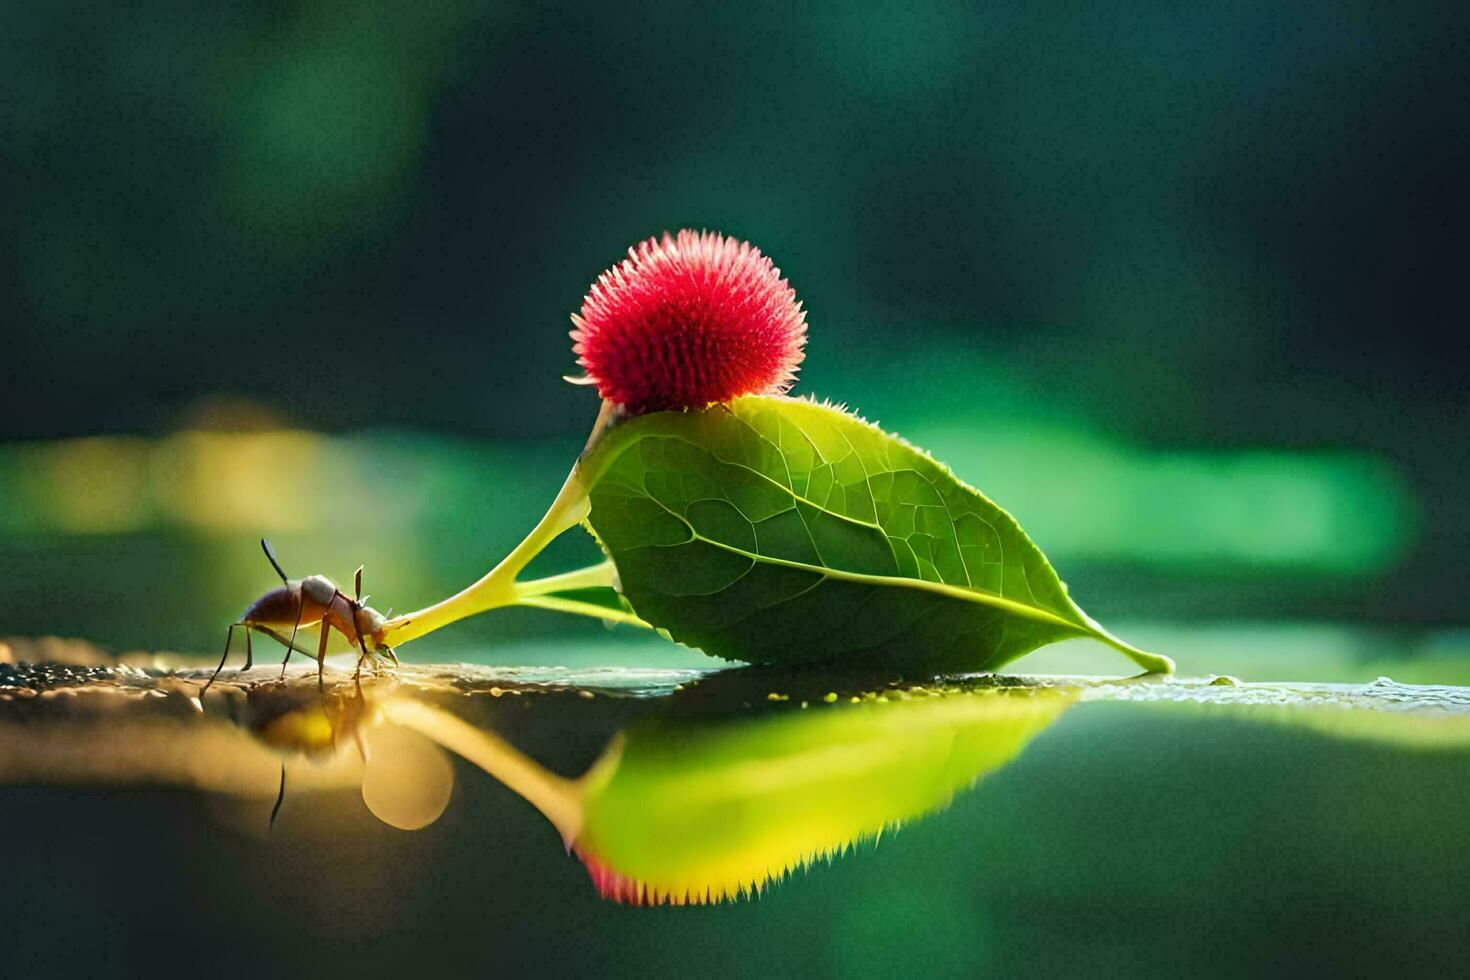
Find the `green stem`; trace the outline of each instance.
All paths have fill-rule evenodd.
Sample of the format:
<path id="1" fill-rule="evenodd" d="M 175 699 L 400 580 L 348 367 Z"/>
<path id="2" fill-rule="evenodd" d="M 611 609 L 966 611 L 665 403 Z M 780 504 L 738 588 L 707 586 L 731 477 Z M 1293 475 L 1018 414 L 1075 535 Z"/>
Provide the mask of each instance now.
<path id="1" fill-rule="evenodd" d="M 589 505 L 579 466 L 574 466 L 561 490 L 543 517 L 522 542 L 485 576 L 457 594 L 423 609 L 394 618 L 383 626 L 381 642 L 390 646 L 397 646 L 464 618 L 491 609 L 518 604 L 523 596 L 516 578 L 529 562 L 554 539 L 582 521 L 588 512 Z"/>
<path id="2" fill-rule="evenodd" d="M 1150 653 L 1140 649 L 1114 636 L 1089 615 L 1077 609 L 1085 621 L 1092 629 L 1094 638 L 1117 650 L 1148 672 L 1153 673 L 1174 674 L 1176 667 L 1175 662 L 1167 656 Z"/>
<path id="3" fill-rule="evenodd" d="M 615 567 L 609 559 L 598 564 L 581 569 L 541 579 L 517 583 L 515 592 L 522 599 L 545 595 L 549 593 L 570 591 L 582 589 L 603 587 L 612 588 L 615 581 Z"/>
<path id="4" fill-rule="evenodd" d="M 628 610 L 614 608 L 560 594 L 577 590 L 596 588 L 614 589 L 616 568 L 610 559 L 596 565 L 550 577 L 516 584 L 517 604 L 524 606 L 598 618 L 611 623 L 619 623 L 652 629 L 650 625 Z"/>
<path id="5" fill-rule="evenodd" d="M 583 521 L 589 512 L 588 487 L 580 462 L 615 419 L 616 411 L 610 403 L 604 402 L 582 453 L 547 512 L 521 543 L 485 576 L 457 594 L 428 607 L 395 618 L 386 623 L 373 639 L 381 645 L 397 646 L 469 616 L 492 609 L 515 605 L 561 608 L 542 596 L 550 592 L 612 584 L 613 569 L 610 562 L 562 575 L 525 583 L 517 582 L 517 576 L 552 540 Z M 562 610 L 619 621 L 633 621 L 611 609 L 596 615 L 596 604 L 568 601 Z"/>
<path id="6" fill-rule="evenodd" d="M 653 629 L 651 625 L 629 611 L 612 608 L 594 603 L 553 596 L 524 598 L 519 604 L 528 607 L 598 618 L 610 623 L 619 623 L 644 628 Z"/>

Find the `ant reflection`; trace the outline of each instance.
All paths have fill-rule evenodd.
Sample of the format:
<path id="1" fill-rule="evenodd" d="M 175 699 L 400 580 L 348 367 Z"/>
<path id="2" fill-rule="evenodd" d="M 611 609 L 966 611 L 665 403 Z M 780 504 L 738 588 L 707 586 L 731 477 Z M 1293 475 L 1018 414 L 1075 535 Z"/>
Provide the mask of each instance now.
<path id="1" fill-rule="evenodd" d="M 316 762 L 325 761 L 338 753 L 346 739 L 351 739 L 364 763 L 370 758 L 364 732 L 378 721 L 371 703 L 360 683 L 334 686 L 331 690 L 313 690 L 279 682 L 243 688 L 243 696 L 230 701 L 232 718 L 258 740 L 282 756 L 279 787 L 268 825 L 273 828 L 284 801 L 286 785 L 286 755 L 299 755 Z"/>

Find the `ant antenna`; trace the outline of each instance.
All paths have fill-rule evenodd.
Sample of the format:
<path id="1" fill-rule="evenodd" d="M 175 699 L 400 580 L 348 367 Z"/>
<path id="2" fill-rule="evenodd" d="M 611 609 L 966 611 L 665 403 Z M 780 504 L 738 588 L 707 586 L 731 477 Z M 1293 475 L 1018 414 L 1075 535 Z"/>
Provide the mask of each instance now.
<path id="1" fill-rule="evenodd" d="M 263 551 L 280 578 L 284 583 L 289 584 L 289 580 L 287 575 L 282 568 L 275 555 L 271 543 L 266 539 L 262 538 L 260 541 Z"/>
<path id="2" fill-rule="evenodd" d="M 268 829 L 272 829 L 284 800 L 286 777 L 286 768 L 284 762 L 281 763 L 280 783 L 278 794 L 269 818 Z"/>

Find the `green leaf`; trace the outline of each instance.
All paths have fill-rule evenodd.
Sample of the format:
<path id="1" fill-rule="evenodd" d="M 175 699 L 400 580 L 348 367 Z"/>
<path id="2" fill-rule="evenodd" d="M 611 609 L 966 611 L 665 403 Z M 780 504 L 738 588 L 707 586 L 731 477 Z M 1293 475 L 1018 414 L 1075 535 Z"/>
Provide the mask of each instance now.
<path id="1" fill-rule="evenodd" d="M 789 701 L 782 712 L 714 719 L 702 712 L 643 720 L 628 728 L 585 778 L 583 826 L 575 844 L 604 896 L 638 904 L 709 902 L 752 894 L 769 882 L 945 806 L 955 795 L 1013 758 L 1073 701 L 1066 692 L 1033 690 L 968 692 L 935 690 L 914 694 L 893 691 L 853 704 L 845 696 L 831 705 L 814 700 L 806 710 Z"/>
<path id="2" fill-rule="evenodd" d="M 1090 636 L 1115 647 L 1149 670 L 1172 670 L 1172 661 L 1133 648 L 1105 632 L 1073 602 L 1048 561 L 1010 515 L 924 452 L 864 421 L 831 407 L 789 398 L 749 397 L 698 412 L 648 414 L 620 424 L 605 434 L 582 463 L 591 503 L 588 523 L 616 565 L 622 591 L 642 618 L 680 642 L 725 659 L 787 665 L 838 661 L 927 672 L 991 670 L 1054 640 Z"/>

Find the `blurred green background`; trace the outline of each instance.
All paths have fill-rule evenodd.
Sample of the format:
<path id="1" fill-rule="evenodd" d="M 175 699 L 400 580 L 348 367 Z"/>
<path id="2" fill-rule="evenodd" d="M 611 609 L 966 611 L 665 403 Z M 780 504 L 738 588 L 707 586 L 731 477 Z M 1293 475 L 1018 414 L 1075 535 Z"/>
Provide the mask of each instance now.
<path id="1" fill-rule="evenodd" d="M 1017 515 L 1097 617 L 1151 622 L 1187 670 L 1215 667 L 1187 639 L 1219 623 L 1334 623 L 1374 630 L 1356 661 L 1427 647 L 1463 617 L 1461 558 L 1470 539 L 1465 438 L 1464 228 L 1470 148 L 1463 4 L 1034 4 L 648 5 L 456 3 L 52 4 L 11 7 L 0 36 L 0 179 L 4 180 L 0 424 L 0 635 L 66 634 L 126 649 L 206 651 L 272 577 L 253 541 L 270 535 L 289 571 L 347 577 L 360 561 L 378 608 L 421 606 L 478 577 L 522 535 L 552 495 L 596 412 L 591 394 L 559 380 L 574 367 L 565 330 L 588 284 L 635 240 L 678 226 L 711 227 L 754 241 L 776 259 L 809 309 L 811 340 L 799 390 L 844 402 L 931 450 Z M 510 640 L 597 639 L 601 626 L 515 610 L 456 626 L 409 653 L 430 661 Z M 1289 676 L 1332 673 L 1304 652 L 1274 669 Z M 591 554 L 588 541 L 566 541 L 547 567 Z"/>

